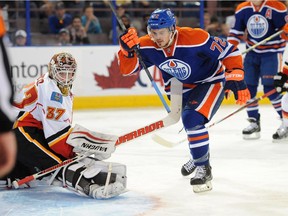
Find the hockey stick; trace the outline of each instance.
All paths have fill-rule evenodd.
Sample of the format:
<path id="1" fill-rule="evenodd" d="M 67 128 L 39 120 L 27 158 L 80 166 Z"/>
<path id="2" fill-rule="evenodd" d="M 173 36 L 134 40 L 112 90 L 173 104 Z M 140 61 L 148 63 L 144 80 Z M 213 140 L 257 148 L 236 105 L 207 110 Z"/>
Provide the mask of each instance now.
<path id="1" fill-rule="evenodd" d="M 147 135 L 156 131 L 177 123 L 180 119 L 181 112 L 182 106 L 182 83 L 175 78 L 171 78 L 171 112 L 164 118 L 158 121 L 157 121 L 133 131 L 121 136 L 119 136 L 115 144 L 115 146 L 132 141 L 145 135 Z M 20 186 L 29 182 L 37 179 L 52 172 L 69 165 L 74 162 L 75 162 L 92 155 L 93 153 L 83 155 L 79 155 L 73 158 L 65 160 L 63 162 L 41 171 L 35 174 L 26 177 L 22 179 L 13 181 L 12 183 L 16 190 Z"/>
<path id="2" fill-rule="evenodd" d="M 143 60 L 138 47 L 135 47 L 134 50 L 136 54 L 141 65 L 145 71 L 152 85 L 159 97 L 167 112 L 169 113 L 171 111 L 169 107 L 159 89 L 149 71 Z M 108 3 L 113 13 L 122 29 L 124 32 L 126 29 L 126 28 L 121 19 L 117 16 L 117 11 L 116 13 L 115 9 L 112 4 L 111 1 L 108 1 Z"/>
<path id="3" fill-rule="evenodd" d="M 68 159 L 64 161 L 63 162 L 48 168 L 41 171 L 32 175 L 26 177 L 22 179 L 13 181 L 12 184 L 16 190 L 20 186 L 27 183 L 37 179 L 57 170 L 70 164 L 76 162 L 93 154 L 92 152 L 92 154 L 78 155 L 70 159 Z"/>
<path id="4" fill-rule="evenodd" d="M 247 53 L 249 52 L 258 46 L 264 44 L 268 41 L 279 35 L 284 31 L 282 30 L 281 30 L 277 32 L 261 41 L 255 44 L 247 49 L 243 52 L 242 51 L 242 55 Z"/>
<path id="5" fill-rule="evenodd" d="M 255 98 L 248 103 L 247 103 L 241 107 L 225 117 L 213 123 L 206 127 L 209 128 L 210 128 L 217 124 L 218 124 L 223 121 L 239 112 L 244 109 L 250 105 L 259 101 L 275 93 L 276 91 L 276 89 L 272 89 L 272 90 L 261 96 L 257 98 Z M 165 146 L 165 147 L 169 147 L 171 148 L 176 146 L 188 140 L 187 139 L 187 138 L 181 140 L 176 142 L 172 142 L 168 140 L 165 139 L 159 135 L 155 134 L 153 134 L 152 139 L 159 144 Z"/>
<path id="6" fill-rule="evenodd" d="M 144 135 L 151 134 L 149 133 L 154 132 L 172 125 L 178 122 L 180 119 L 182 107 L 182 89 L 183 84 L 175 78 L 171 78 L 171 111 L 166 117 L 151 124 L 145 126 L 119 137 L 116 143 L 116 146 L 133 140 Z"/>

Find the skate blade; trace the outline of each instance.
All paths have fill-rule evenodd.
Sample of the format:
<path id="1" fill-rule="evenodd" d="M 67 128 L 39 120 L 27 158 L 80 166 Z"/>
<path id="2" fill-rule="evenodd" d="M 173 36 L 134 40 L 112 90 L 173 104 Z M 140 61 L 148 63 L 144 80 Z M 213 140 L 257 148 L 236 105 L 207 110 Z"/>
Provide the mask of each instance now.
<path id="1" fill-rule="evenodd" d="M 284 137 L 286 138 L 278 139 L 273 139 L 272 142 L 275 143 L 287 143 L 288 141 L 288 137 Z"/>
<path id="2" fill-rule="evenodd" d="M 261 138 L 260 137 L 260 133 L 258 132 L 254 132 L 256 133 L 248 134 L 243 134 L 243 139 L 248 140 L 253 140 Z"/>
<path id="3" fill-rule="evenodd" d="M 211 191 L 212 189 L 212 185 L 211 181 L 207 181 L 206 184 L 197 185 L 193 185 L 193 191 L 196 193 L 200 193 L 208 191 Z"/>

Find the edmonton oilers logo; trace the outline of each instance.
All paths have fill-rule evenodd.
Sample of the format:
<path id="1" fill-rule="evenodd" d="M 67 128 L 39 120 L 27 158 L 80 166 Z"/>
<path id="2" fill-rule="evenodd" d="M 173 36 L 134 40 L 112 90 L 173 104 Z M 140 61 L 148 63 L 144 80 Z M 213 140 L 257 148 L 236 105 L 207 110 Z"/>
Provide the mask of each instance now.
<path id="1" fill-rule="evenodd" d="M 191 73 L 191 69 L 189 65 L 186 63 L 177 59 L 168 59 L 170 60 L 166 60 L 166 61 L 159 65 L 159 69 L 164 71 L 169 74 L 170 74 L 180 80 L 184 80 L 188 78 L 189 77 Z"/>
<path id="2" fill-rule="evenodd" d="M 268 23 L 267 21 L 262 15 L 258 14 L 256 15 L 252 15 L 254 16 L 250 17 L 247 23 L 247 29 L 250 35 L 254 38 L 259 38 L 264 37 L 268 30 Z"/>

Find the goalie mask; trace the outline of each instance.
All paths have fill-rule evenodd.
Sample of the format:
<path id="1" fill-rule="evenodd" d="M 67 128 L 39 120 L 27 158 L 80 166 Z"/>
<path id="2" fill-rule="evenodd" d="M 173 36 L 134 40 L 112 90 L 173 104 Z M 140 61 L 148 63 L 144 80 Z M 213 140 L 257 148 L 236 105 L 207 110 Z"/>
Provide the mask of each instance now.
<path id="1" fill-rule="evenodd" d="M 55 54 L 50 61 L 48 65 L 48 67 L 49 77 L 55 81 L 56 81 L 57 85 L 61 92 L 64 96 L 68 96 L 69 93 L 76 75 L 77 64 L 76 61 L 72 55 L 68 53 L 63 52 L 61 53 Z"/>

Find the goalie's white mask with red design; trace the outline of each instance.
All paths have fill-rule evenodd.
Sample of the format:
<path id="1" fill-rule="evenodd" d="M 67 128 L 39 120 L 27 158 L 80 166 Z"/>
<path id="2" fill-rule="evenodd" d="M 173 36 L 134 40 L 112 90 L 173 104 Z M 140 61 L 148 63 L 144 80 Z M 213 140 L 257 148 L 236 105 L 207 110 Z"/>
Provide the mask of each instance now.
<path id="1" fill-rule="evenodd" d="M 75 58 L 69 53 L 62 52 L 62 53 L 55 54 L 51 59 L 49 63 L 48 68 L 50 78 L 51 78 L 56 81 L 57 85 L 64 96 L 68 95 L 71 88 L 74 80 L 75 80 L 77 65 Z"/>

